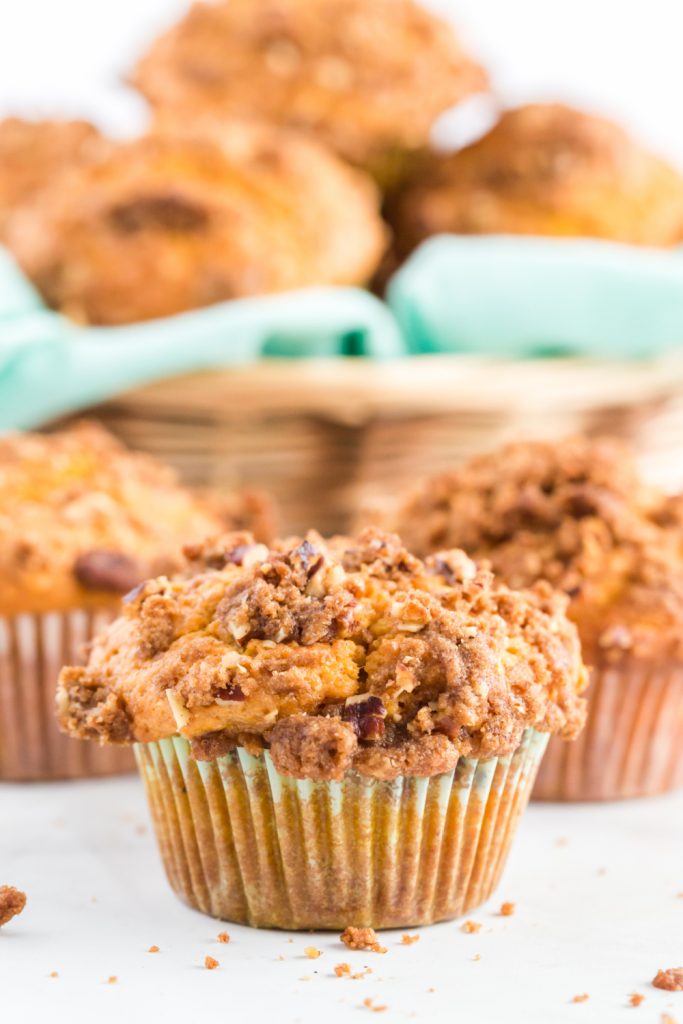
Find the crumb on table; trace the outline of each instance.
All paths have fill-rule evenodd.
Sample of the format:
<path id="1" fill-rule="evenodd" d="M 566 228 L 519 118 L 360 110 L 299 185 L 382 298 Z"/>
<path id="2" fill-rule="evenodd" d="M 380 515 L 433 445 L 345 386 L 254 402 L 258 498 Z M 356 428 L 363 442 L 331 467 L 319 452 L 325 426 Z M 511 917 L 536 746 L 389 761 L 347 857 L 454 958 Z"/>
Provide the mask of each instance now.
<path id="1" fill-rule="evenodd" d="M 305 947 L 304 952 L 307 958 L 312 959 L 317 959 L 322 955 L 321 950 L 311 946 L 307 946 L 309 947 Z"/>
<path id="2" fill-rule="evenodd" d="M 153 945 L 149 947 L 148 952 L 151 953 L 157 953 L 160 951 L 160 947 L 157 945 Z"/>
<path id="3" fill-rule="evenodd" d="M 351 926 L 347 926 L 341 934 L 340 939 L 349 949 L 356 950 L 371 951 L 377 953 L 386 953 L 387 949 L 379 944 L 378 938 L 374 929 L 370 928 L 362 928 Z"/>
<path id="4" fill-rule="evenodd" d="M 633 992 L 629 997 L 629 1004 L 634 1007 L 638 1007 L 643 1002 L 645 998 L 642 994 Z"/>
<path id="5" fill-rule="evenodd" d="M 582 1003 L 588 1001 L 590 997 L 587 993 L 582 993 L 584 994 L 575 995 L 572 1000 L 573 1003 Z"/>
<path id="6" fill-rule="evenodd" d="M 346 962 L 342 962 L 334 966 L 334 972 L 337 977 L 342 977 L 350 975 L 351 971 L 350 965 Z"/>
<path id="7" fill-rule="evenodd" d="M 208 955 L 205 956 L 204 965 L 207 970 L 214 970 L 220 966 L 219 961 L 212 957 Z"/>
<path id="8" fill-rule="evenodd" d="M 0 927 L 4 926 L 12 919 L 23 911 L 27 901 L 25 893 L 12 886 L 0 886 Z"/>
<path id="9" fill-rule="evenodd" d="M 683 991 L 683 966 L 678 968 L 660 969 L 652 981 L 652 985 L 657 988 L 668 991 Z"/>
<path id="10" fill-rule="evenodd" d="M 475 934 L 479 932 L 482 927 L 481 923 L 476 922 L 472 920 L 467 920 L 462 924 L 461 929 L 462 931 L 468 934 Z"/>
<path id="11" fill-rule="evenodd" d="M 374 1012 L 382 1012 L 386 1011 L 387 1007 L 386 1005 L 376 1005 L 371 997 L 367 997 L 363 1002 L 363 1006 L 370 1010 Z"/>
<path id="12" fill-rule="evenodd" d="M 514 914 L 516 906 L 514 902 L 502 902 L 499 912 L 500 916 L 511 916 Z"/>
<path id="13" fill-rule="evenodd" d="M 225 931 L 223 931 L 217 934 L 217 941 L 222 944 L 228 944 L 230 941 L 230 935 Z"/>
<path id="14" fill-rule="evenodd" d="M 411 945 L 419 941 L 421 935 L 417 934 L 411 935 L 412 934 L 403 933 L 401 939 L 401 944 L 406 945 Z"/>

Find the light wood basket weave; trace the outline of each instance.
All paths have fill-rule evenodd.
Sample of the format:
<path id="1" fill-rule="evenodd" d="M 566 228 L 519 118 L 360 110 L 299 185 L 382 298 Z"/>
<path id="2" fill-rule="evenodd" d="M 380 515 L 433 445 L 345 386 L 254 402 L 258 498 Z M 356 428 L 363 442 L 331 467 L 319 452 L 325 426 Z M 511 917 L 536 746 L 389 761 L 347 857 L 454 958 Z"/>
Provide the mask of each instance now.
<path id="1" fill-rule="evenodd" d="M 647 363 L 551 359 L 509 362 L 475 356 L 417 356 L 385 364 L 359 360 L 266 361 L 254 366 L 174 378 L 150 385 L 88 410 L 129 445 L 145 450 L 174 465 L 188 484 L 228 490 L 242 484 L 270 491 L 279 505 L 281 531 L 298 533 L 313 525 L 325 533 L 347 530 L 359 507 L 412 486 L 416 480 L 452 466 L 475 453 L 492 449 L 510 439 L 539 437 L 551 439 L 578 432 L 621 436 L 634 444 L 647 476 L 670 490 L 683 485 L 683 357 Z"/>

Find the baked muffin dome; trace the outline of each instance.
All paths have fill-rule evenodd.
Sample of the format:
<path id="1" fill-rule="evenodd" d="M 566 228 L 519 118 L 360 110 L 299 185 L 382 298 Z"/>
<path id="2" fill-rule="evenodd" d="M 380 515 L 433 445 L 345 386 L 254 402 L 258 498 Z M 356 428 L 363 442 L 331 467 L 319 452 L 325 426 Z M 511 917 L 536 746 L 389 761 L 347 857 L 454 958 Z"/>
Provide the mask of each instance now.
<path id="1" fill-rule="evenodd" d="M 378 198 L 370 179 L 343 164 L 317 143 L 301 135 L 268 126 L 235 122 L 219 126 L 199 121 L 191 131 L 168 131 L 117 146 L 102 160 L 83 168 L 44 196 L 42 203 L 13 220 L 8 243 L 49 304 L 76 320 L 96 324 L 119 324 L 166 316 L 224 300 L 312 285 L 362 283 L 372 275 L 384 249 L 385 231 L 378 213 Z"/>
<path id="2" fill-rule="evenodd" d="M 476 457 L 458 469 L 426 483 L 387 517 L 391 526 L 401 530 L 410 548 L 423 555 L 447 546 L 462 546 L 473 559 L 486 560 L 511 587 L 526 587 L 543 578 L 570 596 L 569 616 L 578 624 L 587 663 L 627 654 L 656 659 L 683 655 L 683 517 L 680 499 L 669 498 L 640 481 L 632 456 L 622 444 L 605 439 L 571 438 L 556 444 L 540 442 L 510 444 L 497 453 Z"/>
<path id="3" fill-rule="evenodd" d="M 369 776 L 430 775 L 450 770 L 460 756 L 488 757 L 512 752 L 526 727 L 573 736 L 583 724 L 585 675 L 575 630 L 564 615 L 566 599 L 542 584 L 528 593 L 514 593 L 457 551 L 443 552 L 422 562 L 407 552 L 396 537 L 369 529 L 355 541 L 341 538 L 326 544 L 315 534 L 268 548 L 241 534 L 188 549 L 188 565 L 178 577 L 151 579 L 127 596 L 123 616 L 95 643 L 87 667 L 63 669 L 57 698 L 61 726 L 75 736 L 116 743 L 158 740 L 178 733 L 192 740 L 194 756 L 210 760 L 237 744 L 258 750 L 267 744 L 277 770 L 299 778 L 339 778 L 351 768 Z"/>
<path id="4" fill-rule="evenodd" d="M 426 161 L 396 200 L 388 216 L 395 230 L 397 250 L 404 256 L 428 236 L 440 233 L 472 234 L 499 233 L 603 238 L 630 243 L 658 246 L 674 245 L 683 238 L 683 177 L 669 164 L 636 143 L 623 129 L 609 121 L 559 104 L 534 104 L 507 111 L 488 134 L 463 150 L 449 155 L 435 155 Z"/>
<path id="5" fill-rule="evenodd" d="M 95 423 L 83 423 L 55 434 L 15 434 L 0 438 L 0 614 L 62 610 L 112 602 L 145 577 L 156 572 L 172 571 L 178 563 L 177 550 L 190 536 L 196 541 L 230 527 L 248 526 L 265 535 L 269 531 L 268 510 L 261 500 L 247 496 L 224 500 L 196 497 L 179 485 L 173 471 L 145 455 L 129 451 Z"/>
<path id="6" fill-rule="evenodd" d="M 226 0 L 218 3 L 195 3 L 184 19 L 157 40 L 138 65 L 132 80 L 158 111 L 170 110 L 192 118 L 203 109 L 229 116 L 253 116 L 311 131 L 345 158 L 385 179 L 399 154 L 425 145 L 433 122 L 441 112 L 486 85 L 486 74 L 463 50 L 449 25 L 408 0 Z"/>
<path id="7" fill-rule="evenodd" d="M 51 120 L 29 121 L 14 116 L 0 121 L 0 240 L 4 237 L 7 220 L 17 208 L 30 201 L 61 174 L 74 166 L 91 159 L 103 149 L 107 144 L 94 126 L 83 120 Z"/>

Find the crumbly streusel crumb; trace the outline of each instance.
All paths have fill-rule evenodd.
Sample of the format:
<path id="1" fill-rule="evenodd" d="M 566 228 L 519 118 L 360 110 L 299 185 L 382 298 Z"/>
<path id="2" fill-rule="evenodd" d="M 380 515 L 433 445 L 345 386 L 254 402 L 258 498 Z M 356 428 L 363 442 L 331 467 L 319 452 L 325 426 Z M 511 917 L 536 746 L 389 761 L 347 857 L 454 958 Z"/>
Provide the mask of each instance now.
<path id="1" fill-rule="evenodd" d="M 160 947 L 157 945 L 153 945 L 149 947 L 148 952 L 151 953 L 156 953 L 160 952 Z"/>
<path id="2" fill-rule="evenodd" d="M 320 950 L 314 947 L 308 946 L 310 947 L 305 947 L 304 952 L 305 956 L 310 959 L 315 959 L 319 958 L 322 954 Z"/>
<path id="3" fill-rule="evenodd" d="M 107 982 L 109 985 L 118 983 L 118 976 L 112 975 L 108 977 Z"/>
<path id="4" fill-rule="evenodd" d="M 219 961 L 209 955 L 206 955 L 204 961 L 204 965 L 207 970 L 213 970 L 219 967 L 220 965 Z"/>
<path id="5" fill-rule="evenodd" d="M 225 931 L 223 931 L 217 934 L 217 941 L 222 944 L 228 944 L 230 941 L 230 935 Z"/>
<path id="6" fill-rule="evenodd" d="M 380 945 L 374 928 L 347 926 L 339 937 L 342 943 L 352 950 L 358 950 L 371 951 L 377 953 L 386 953 L 387 949 Z"/>
<path id="7" fill-rule="evenodd" d="M 572 999 L 572 1003 L 582 1003 L 588 1001 L 590 997 L 586 992 L 582 994 L 576 995 Z"/>
<path id="8" fill-rule="evenodd" d="M 500 916 L 512 916 L 515 912 L 516 906 L 514 902 L 502 902 L 499 912 Z"/>
<path id="9" fill-rule="evenodd" d="M 657 973 L 652 982 L 654 987 L 668 991 L 683 991 L 683 967 L 677 967 L 679 968 L 660 969 Z"/>
<path id="10" fill-rule="evenodd" d="M 639 993 L 633 992 L 629 997 L 629 1004 L 633 1007 L 638 1007 L 644 1002 L 645 996 Z"/>
<path id="11" fill-rule="evenodd" d="M 401 939 L 401 944 L 406 945 L 411 945 L 418 942 L 421 939 L 419 934 L 410 935 L 412 934 L 403 933 Z"/>
<path id="12" fill-rule="evenodd" d="M 478 922 L 471 920 L 467 920 L 462 924 L 461 929 L 462 931 L 468 934 L 475 934 L 479 932 L 482 928 L 482 924 Z"/>
<path id="13" fill-rule="evenodd" d="M 342 977 L 351 975 L 351 968 L 349 964 L 345 962 L 342 962 L 334 966 L 334 972 L 337 977 Z"/>
<path id="14" fill-rule="evenodd" d="M 25 893 L 11 886 L 0 886 L 0 928 L 22 912 L 26 904 L 27 900 Z"/>
<path id="15" fill-rule="evenodd" d="M 368 997 L 363 1000 L 363 1006 L 370 1010 L 374 1012 L 383 1012 L 387 1010 L 387 1005 L 379 1005 L 375 1003 L 372 997 Z"/>

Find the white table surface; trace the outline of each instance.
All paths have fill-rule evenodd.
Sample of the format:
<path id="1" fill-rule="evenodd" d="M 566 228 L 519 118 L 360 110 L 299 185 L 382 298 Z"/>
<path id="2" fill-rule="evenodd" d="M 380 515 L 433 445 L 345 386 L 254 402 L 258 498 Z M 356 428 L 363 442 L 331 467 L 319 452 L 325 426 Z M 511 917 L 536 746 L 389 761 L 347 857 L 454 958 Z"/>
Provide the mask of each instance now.
<path id="1" fill-rule="evenodd" d="M 28 892 L 26 911 L 0 931 L 0 1021 L 4 1024 L 31 1024 L 35 1021 L 139 1024 L 148 1020 L 168 1024 L 239 1021 L 326 1022 L 368 1019 L 552 1024 L 556 1022 L 661 1024 L 663 1013 L 683 1024 L 683 994 L 658 991 L 649 984 L 657 969 L 683 965 L 683 850 L 683 794 L 606 806 L 533 805 L 525 816 L 498 893 L 489 904 L 469 916 L 483 925 L 478 934 L 465 934 L 457 922 L 422 929 L 416 945 L 400 945 L 400 933 L 382 933 L 387 955 L 347 951 L 334 934 L 288 934 L 220 924 L 181 905 L 167 887 L 149 825 L 143 791 L 137 777 L 111 781 L 27 786 L 0 784 L 0 884 L 12 884 Z M 359 981 L 335 977 L 333 967 L 344 960 L 357 972 L 370 965 L 374 972 Z M 497 912 L 502 900 L 516 902 L 514 917 L 500 917 Z M 637 1010 L 627 1004 L 630 992 L 641 992 L 646 999 Z M 388 1009 L 378 1016 L 362 1005 L 367 997 Z M 208 972 L 202 964 L 207 953 L 220 961 L 220 968 Z M 313 945 L 323 952 L 318 960 L 307 959 L 303 948 Z M 215 936 L 225 927 L 232 936 L 229 945 L 219 945 Z M 591 998 L 577 1005 L 571 1000 L 584 992 Z"/>

